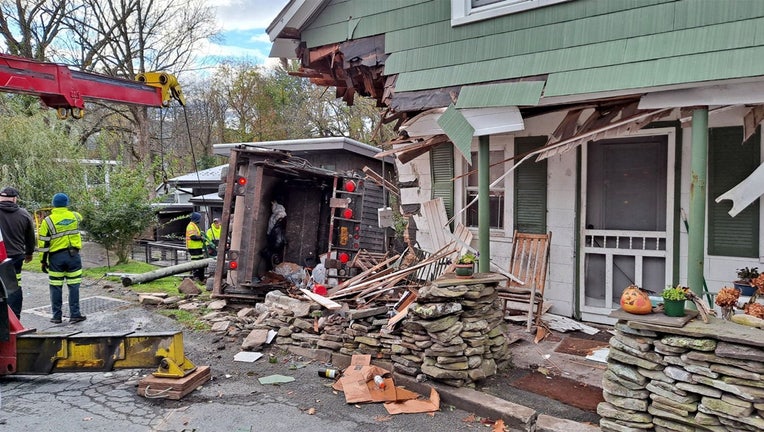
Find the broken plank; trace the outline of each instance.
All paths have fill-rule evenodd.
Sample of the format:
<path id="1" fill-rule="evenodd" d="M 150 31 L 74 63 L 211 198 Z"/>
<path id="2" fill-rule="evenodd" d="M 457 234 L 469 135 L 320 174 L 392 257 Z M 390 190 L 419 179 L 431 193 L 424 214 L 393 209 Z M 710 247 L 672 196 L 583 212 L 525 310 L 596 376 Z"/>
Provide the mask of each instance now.
<path id="1" fill-rule="evenodd" d="M 323 307 L 329 310 L 339 310 L 342 306 L 338 303 L 330 299 L 320 295 L 314 293 L 306 289 L 302 288 L 301 287 L 300 291 L 309 298 Z"/>

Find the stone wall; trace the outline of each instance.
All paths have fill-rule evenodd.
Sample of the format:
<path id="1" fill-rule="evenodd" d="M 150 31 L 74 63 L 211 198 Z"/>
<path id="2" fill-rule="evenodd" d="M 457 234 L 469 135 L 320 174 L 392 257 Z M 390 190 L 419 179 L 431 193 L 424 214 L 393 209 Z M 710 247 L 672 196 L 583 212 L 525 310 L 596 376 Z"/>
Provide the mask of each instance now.
<path id="1" fill-rule="evenodd" d="M 417 301 L 410 305 L 408 316 L 391 328 L 387 325 L 395 311 L 389 306 L 370 307 L 365 309 L 346 309 L 331 313 L 315 304 L 289 297 L 278 291 L 271 291 L 256 309 L 259 314 L 255 328 L 276 330 L 278 334 L 274 343 L 286 347 L 292 346 L 316 350 L 316 357 L 331 358 L 331 351 L 347 355 L 370 354 L 373 359 L 391 361 L 395 372 L 413 376 L 423 374 L 430 378 L 455 386 L 469 385 L 494 374 L 509 361 L 510 355 L 506 337 L 507 328 L 502 319 L 501 306 L 498 300 L 497 285 L 506 278 L 493 274 L 478 274 L 472 279 L 441 278 L 419 290 Z"/>
<path id="2" fill-rule="evenodd" d="M 680 328 L 635 320 L 620 320 L 615 326 L 615 335 L 611 338 L 608 368 L 603 377 L 603 396 L 605 401 L 598 406 L 601 431 L 636 431 L 640 430 L 671 431 L 764 431 L 764 330 L 740 325 L 714 318 L 708 324 L 696 318 Z"/>

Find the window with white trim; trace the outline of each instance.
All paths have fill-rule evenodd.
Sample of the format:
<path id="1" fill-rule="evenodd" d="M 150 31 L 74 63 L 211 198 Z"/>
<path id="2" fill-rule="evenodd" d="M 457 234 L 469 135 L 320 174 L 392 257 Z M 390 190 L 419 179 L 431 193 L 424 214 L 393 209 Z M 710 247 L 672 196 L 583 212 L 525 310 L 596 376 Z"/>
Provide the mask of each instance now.
<path id="1" fill-rule="evenodd" d="M 451 0 L 452 8 L 451 12 L 452 14 L 451 22 L 452 26 L 456 26 L 473 22 L 533 9 L 574 0 Z"/>
<path id="2" fill-rule="evenodd" d="M 490 188 L 489 198 L 490 206 L 490 223 L 489 225 L 491 229 L 503 229 L 505 224 L 505 191 L 504 182 L 499 182 L 499 184 Z M 464 168 L 469 172 L 466 183 L 466 204 L 468 204 L 478 196 L 478 152 L 474 150 L 471 154 L 472 165 Z M 490 162 L 490 182 L 492 183 L 504 174 L 506 170 L 503 162 L 505 158 L 503 149 L 497 150 L 489 150 Z M 476 202 L 467 208 L 465 219 L 466 226 L 474 228 L 478 228 L 478 203 Z"/>

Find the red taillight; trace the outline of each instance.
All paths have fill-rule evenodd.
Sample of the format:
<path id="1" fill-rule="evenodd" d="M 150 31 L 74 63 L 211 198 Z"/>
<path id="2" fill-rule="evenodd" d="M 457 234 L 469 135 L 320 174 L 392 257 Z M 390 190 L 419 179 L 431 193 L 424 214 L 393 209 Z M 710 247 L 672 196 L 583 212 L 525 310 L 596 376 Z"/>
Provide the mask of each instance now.
<path id="1" fill-rule="evenodd" d="M 344 209 L 343 213 L 343 217 L 347 219 L 352 219 L 353 215 L 353 213 L 352 209 L 346 208 L 348 209 Z"/>
<path id="2" fill-rule="evenodd" d="M 344 264 L 348 262 L 350 258 L 348 254 L 343 252 L 344 253 L 340 253 L 338 258 L 342 264 Z"/>
<path id="3" fill-rule="evenodd" d="M 247 181 L 248 180 L 244 177 L 239 176 L 236 181 L 238 185 L 242 186 L 246 185 Z"/>
<path id="4" fill-rule="evenodd" d="M 230 261 L 228 265 L 228 268 L 231 270 L 235 270 L 238 268 L 238 264 L 237 261 Z"/>
<path id="5" fill-rule="evenodd" d="M 350 180 L 349 180 L 344 183 L 344 187 L 345 191 L 350 192 L 354 192 L 356 189 L 356 184 L 354 181 Z"/>

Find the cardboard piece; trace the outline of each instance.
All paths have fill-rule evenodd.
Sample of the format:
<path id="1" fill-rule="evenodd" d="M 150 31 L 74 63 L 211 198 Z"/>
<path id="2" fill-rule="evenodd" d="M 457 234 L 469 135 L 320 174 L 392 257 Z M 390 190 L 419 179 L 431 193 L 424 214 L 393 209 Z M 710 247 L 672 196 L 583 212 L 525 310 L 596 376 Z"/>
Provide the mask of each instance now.
<path id="1" fill-rule="evenodd" d="M 422 413 L 439 411 L 440 398 L 439 395 L 435 389 L 431 387 L 431 391 L 429 400 L 415 399 L 385 403 L 384 406 L 388 413 L 392 415 L 404 413 Z"/>
<path id="2" fill-rule="evenodd" d="M 371 364 L 371 355 L 352 355 L 350 366 L 344 370 L 341 378 L 334 383 L 333 389 L 344 392 L 347 403 L 358 403 L 385 402 L 386 409 L 388 404 L 393 404 L 388 410 L 391 414 L 400 413 L 432 412 L 439 410 L 439 397 L 433 388 L 429 401 L 419 400 L 420 395 L 400 387 L 396 387 L 389 371 L 383 368 Z M 384 386 L 380 387 L 373 381 L 376 375 L 383 377 Z"/>

